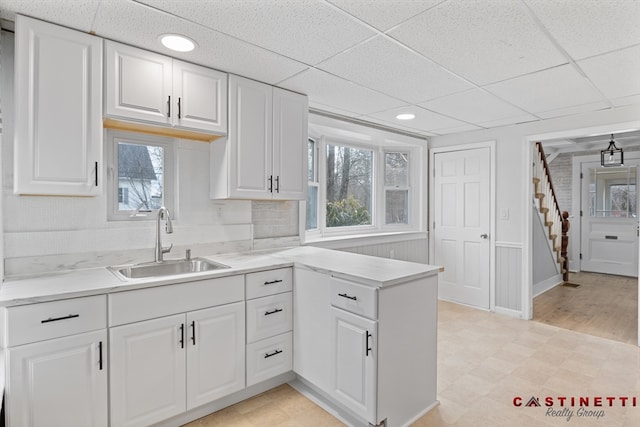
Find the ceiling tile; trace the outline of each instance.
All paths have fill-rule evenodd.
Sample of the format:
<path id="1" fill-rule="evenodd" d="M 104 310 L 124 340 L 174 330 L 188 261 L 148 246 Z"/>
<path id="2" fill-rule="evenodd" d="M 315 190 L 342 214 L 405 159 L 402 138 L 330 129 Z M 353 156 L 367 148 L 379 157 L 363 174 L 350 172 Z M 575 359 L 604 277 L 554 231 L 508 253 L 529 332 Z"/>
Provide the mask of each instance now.
<path id="1" fill-rule="evenodd" d="M 466 123 L 427 110 L 416 106 L 407 106 L 369 114 L 369 116 L 392 123 L 398 124 L 407 128 L 420 130 L 428 132 L 434 131 L 440 129 L 466 125 Z M 408 112 L 415 114 L 415 118 L 411 120 L 400 120 L 396 119 L 397 114 Z"/>
<path id="2" fill-rule="evenodd" d="M 640 43 L 640 2 L 632 0 L 524 0 L 550 33 L 575 60 L 630 46 Z"/>
<path id="3" fill-rule="evenodd" d="M 306 69 L 305 65 L 201 26 L 171 16 L 143 5 L 124 0 L 110 0 L 101 4 L 93 29 L 99 36 L 126 43 L 134 40 L 136 46 L 188 61 L 273 84 Z M 198 43 L 198 48 L 191 52 L 185 53 L 170 51 L 160 44 L 158 38 L 160 34 L 173 32 L 183 34 L 192 38 Z"/>
<path id="4" fill-rule="evenodd" d="M 566 63 L 567 61 L 540 29 L 522 3 L 513 1 L 484 1 L 450 0 L 408 21 L 394 29 L 389 34 L 454 72 L 480 85 L 503 80 Z"/>
<path id="5" fill-rule="evenodd" d="M 567 116 L 582 113 L 610 108 L 610 103 L 603 101 L 597 101 L 599 102 L 587 103 L 563 108 L 540 112 L 536 114 L 543 119 L 547 119 L 551 118 Z"/>
<path id="6" fill-rule="evenodd" d="M 387 127 L 402 130 L 411 133 L 413 133 L 425 136 L 436 136 L 436 134 L 418 129 L 400 125 L 396 123 L 391 122 L 374 117 L 370 116 L 361 116 L 357 119 L 376 124 L 381 125 Z"/>
<path id="7" fill-rule="evenodd" d="M 570 65 L 563 66 L 554 68 L 490 85 L 484 88 L 490 92 L 530 113 L 537 115 L 541 112 L 561 109 L 589 103 L 602 101 L 599 93 Z"/>
<path id="8" fill-rule="evenodd" d="M 320 70 L 311 68 L 278 84 L 281 87 L 307 94 L 311 101 L 359 114 L 367 114 L 401 106 L 406 103 L 349 82 Z"/>
<path id="9" fill-rule="evenodd" d="M 323 2 L 316 0 L 284 0 L 272 1 L 250 0 L 237 1 L 221 0 L 140 0 L 141 2 L 177 15 L 240 39 L 310 65 L 318 63 L 374 35 L 374 31 L 343 12 Z"/>
<path id="10" fill-rule="evenodd" d="M 385 31 L 402 22 L 442 2 L 444 0 L 415 0 L 409 1 L 387 0 L 377 0 L 374 2 L 370 0 L 327 0 L 331 3 L 382 31 Z"/>
<path id="11" fill-rule="evenodd" d="M 315 101 L 310 99 L 309 102 L 309 109 L 316 109 L 321 111 L 335 114 L 347 117 L 353 117 L 354 113 L 353 112 L 330 106 Z"/>
<path id="12" fill-rule="evenodd" d="M 518 116 L 508 117 L 501 119 L 489 121 L 487 122 L 477 123 L 478 126 L 485 128 L 489 128 L 510 125 L 531 122 L 541 120 L 537 117 L 529 114 L 523 114 Z"/>
<path id="13" fill-rule="evenodd" d="M 463 121 L 476 124 L 498 120 L 512 117 L 521 116 L 526 113 L 512 105 L 499 99 L 493 95 L 481 89 L 475 89 L 468 91 L 447 96 L 423 103 L 419 105 L 432 111 L 440 113 L 448 116 L 457 118 Z M 529 115 L 529 120 L 535 120 L 534 116 Z"/>
<path id="14" fill-rule="evenodd" d="M 611 100 L 614 106 L 623 106 L 636 104 L 640 106 L 640 95 L 633 95 L 635 96 L 631 96 L 622 98 L 618 98 Z M 640 116 L 640 110 L 638 115 Z"/>
<path id="15" fill-rule="evenodd" d="M 458 133 L 471 131 L 475 130 L 479 130 L 481 129 L 480 127 L 468 124 L 448 128 L 444 128 L 435 130 L 433 131 L 438 135 L 442 135 Z"/>
<path id="16" fill-rule="evenodd" d="M 318 65 L 318 67 L 344 78 L 411 103 L 415 103 L 458 92 L 472 88 L 473 86 L 445 70 L 439 66 L 384 36 L 378 36 L 332 58 Z"/>
<path id="17" fill-rule="evenodd" d="M 640 94 L 640 46 L 626 49 L 590 58 L 578 62 L 578 66 L 584 71 L 589 78 L 604 94 L 607 98 L 618 98 Z M 638 23 L 640 27 L 640 20 Z"/>
<path id="18" fill-rule="evenodd" d="M 17 13 L 55 23 L 86 32 L 89 32 L 97 10 L 100 4 L 100 0 L 67 0 L 45 1 L 11 0 L 2 0 L 0 3 L 0 17 L 14 22 L 16 13 Z"/>

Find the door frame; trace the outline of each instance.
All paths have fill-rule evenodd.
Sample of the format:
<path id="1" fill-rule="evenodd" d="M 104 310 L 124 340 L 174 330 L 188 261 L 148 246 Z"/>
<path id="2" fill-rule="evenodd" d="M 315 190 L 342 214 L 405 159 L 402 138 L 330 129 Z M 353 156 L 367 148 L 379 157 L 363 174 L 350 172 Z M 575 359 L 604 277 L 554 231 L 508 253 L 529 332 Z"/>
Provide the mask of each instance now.
<path id="1" fill-rule="evenodd" d="M 572 197 L 572 212 L 579 212 L 583 209 L 582 202 L 583 190 L 580 175 L 582 171 L 582 164 L 600 162 L 601 159 L 599 155 L 585 155 L 581 156 L 574 156 L 572 162 L 572 195 L 580 194 L 580 198 Z M 579 256 L 573 255 L 582 253 L 582 219 L 574 214 L 571 223 L 570 251 L 571 255 L 569 261 L 569 269 L 572 270 L 582 271 L 582 261 Z M 625 153 L 625 160 L 636 160 L 640 159 L 640 153 L 639 151 Z M 640 182 L 640 165 L 638 165 L 637 174 L 637 181 Z"/>
<path id="2" fill-rule="evenodd" d="M 529 135 L 524 137 L 525 152 L 523 157 L 524 161 L 523 167 L 526 175 L 523 190 L 524 198 L 523 202 L 525 221 L 525 229 L 523 251 L 523 266 L 522 270 L 523 282 L 523 294 L 522 317 L 529 320 L 533 319 L 533 281 L 532 274 L 533 258 L 532 247 L 533 235 L 532 231 L 533 219 L 532 209 L 530 207 L 534 196 L 533 179 L 533 149 L 536 142 L 552 139 L 584 137 L 585 136 L 620 132 L 621 130 L 640 129 L 640 120 L 582 128 Z M 638 331 L 638 344 L 640 347 L 640 304 L 639 302 Z M 638 298 L 640 301 L 640 273 L 638 283 L 639 291 Z"/>
<path id="3" fill-rule="evenodd" d="M 435 188 L 435 155 L 441 153 L 463 151 L 476 149 L 489 148 L 490 168 L 489 175 L 490 173 L 489 191 L 490 195 L 489 206 L 490 210 L 489 215 L 489 230 L 490 241 L 489 270 L 489 311 L 494 312 L 496 308 L 495 303 L 495 262 L 496 240 L 496 197 L 495 193 L 496 185 L 496 140 L 489 140 L 489 141 L 451 146 L 436 147 L 429 149 L 429 174 L 428 178 L 429 190 L 429 203 L 427 227 L 429 246 L 429 263 L 434 265 L 435 259 L 435 244 L 433 230 L 435 214 L 434 206 Z M 475 306 L 474 308 L 484 310 Z"/>

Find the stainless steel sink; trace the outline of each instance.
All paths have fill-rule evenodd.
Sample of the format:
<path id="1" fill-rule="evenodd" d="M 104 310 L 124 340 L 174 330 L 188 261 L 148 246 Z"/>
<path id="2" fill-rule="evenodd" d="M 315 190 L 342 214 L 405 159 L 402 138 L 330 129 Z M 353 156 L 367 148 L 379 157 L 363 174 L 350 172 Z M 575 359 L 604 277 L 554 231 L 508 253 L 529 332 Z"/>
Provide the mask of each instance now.
<path id="1" fill-rule="evenodd" d="M 159 263 L 149 263 L 126 266 L 112 267 L 108 267 L 115 275 L 124 280 L 129 279 L 158 277 L 162 277 L 185 274 L 212 271 L 220 269 L 229 268 L 228 266 L 201 258 L 196 258 L 187 260 L 170 260 Z"/>

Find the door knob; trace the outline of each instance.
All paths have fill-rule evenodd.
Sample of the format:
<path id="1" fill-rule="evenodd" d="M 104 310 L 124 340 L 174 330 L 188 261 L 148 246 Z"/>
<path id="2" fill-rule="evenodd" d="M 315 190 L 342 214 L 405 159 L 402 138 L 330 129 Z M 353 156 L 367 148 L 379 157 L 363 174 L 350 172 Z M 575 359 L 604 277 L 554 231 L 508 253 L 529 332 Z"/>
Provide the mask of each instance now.
<path id="1" fill-rule="evenodd" d="M 482 239 L 486 239 L 488 238 L 488 234 L 484 233 L 480 235 L 481 240 Z"/>

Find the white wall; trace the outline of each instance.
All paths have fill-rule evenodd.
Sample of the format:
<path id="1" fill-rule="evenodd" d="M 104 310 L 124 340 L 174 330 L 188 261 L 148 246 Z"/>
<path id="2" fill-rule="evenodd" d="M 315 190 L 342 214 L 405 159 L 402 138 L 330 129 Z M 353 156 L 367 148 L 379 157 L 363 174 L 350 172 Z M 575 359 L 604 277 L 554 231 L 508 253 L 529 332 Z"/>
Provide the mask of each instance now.
<path id="1" fill-rule="evenodd" d="M 509 219 L 496 219 L 496 245 L 515 248 L 521 245 L 522 280 L 502 283 L 504 292 L 519 287 L 524 298 L 529 298 L 531 285 L 530 231 L 531 227 L 530 221 L 531 215 L 527 212 L 530 208 L 530 183 L 526 182 L 529 175 L 528 152 L 530 145 L 528 141 L 533 136 L 556 132 L 612 125 L 635 121 L 640 117 L 640 106 L 636 105 L 580 114 L 572 116 L 484 130 L 434 137 L 430 138 L 430 147 L 434 148 L 495 140 L 497 161 L 496 178 L 496 211 L 499 217 L 503 209 L 509 209 Z M 496 301 L 500 300 L 499 294 L 501 290 L 496 276 Z M 496 257 L 496 272 L 501 271 L 500 260 Z M 513 310 L 520 310 L 514 306 L 502 308 Z M 528 311 L 525 305 L 522 310 Z"/>

